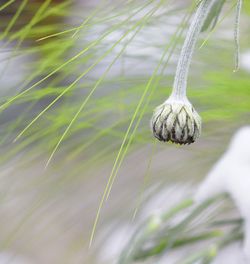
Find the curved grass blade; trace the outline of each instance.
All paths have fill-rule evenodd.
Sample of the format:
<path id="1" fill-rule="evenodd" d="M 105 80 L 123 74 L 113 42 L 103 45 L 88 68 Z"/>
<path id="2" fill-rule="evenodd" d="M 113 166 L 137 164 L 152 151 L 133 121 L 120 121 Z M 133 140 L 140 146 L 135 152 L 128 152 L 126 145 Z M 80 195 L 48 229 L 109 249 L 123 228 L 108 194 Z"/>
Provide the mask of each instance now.
<path id="1" fill-rule="evenodd" d="M 46 107 L 24 128 L 18 135 L 15 139 L 14 142 L 18 140 L 36 121 L 48 110 L 65 94 L 75 86 L 83 77 L 97 65 L 118 45 L 121 41 L 123 39 L 127 36 L 130 31 L 129 31 L 126 33 L 114 44 L 100 57 L 88 68 L 72 83 L 59 95 Z"/>
<path id="2" fill-rule="evenodd" d="M 6 102 L 1 105 L 0 107 L 0 111 L 4 109 L 9 106 L 9 105 L 20 97 L 22 96 L 42 83 L 50 77 L 62 69 L 69 64 L 77 59 L 82 55 L 98 44 L 110 34 L 115 30 L 121 27 L 123 24 L 128 22 L 132 17 L 136 15 L 140 12 L 150 4 L 152 0 L 148 2 L 138 10 L 132 14 L 127 18 L 123 21 L 117 24 L 109 30 L 102 35 L 101 37 L 96 40 L 92 41 L 87 47 L 65 62 L 58 67 L 50 73 L 48 74 L 43 78 L 31 86 L 15 96 L 10 99 Z"/>
<path id="3" fill-rule="evenodd" d="M 231 7 L 225 14 L 216 24 L 214 28 L 210 31 L 205 39 L 202 43 L 199 48 L 200 49 L 205 45 L 210 38 L 212 34 L 216 31 L 218 27 L 224 20 L 233 10 L 236 5 L 237 4 L 233 4 Z"/>
<path id="4" fill-rule="evenodd" d="M 55 147 L 47 162 L 45 167 L 47 167 L 52 159 L 59 146 L 63 140 L 73 124 L 76 120 L 91 97 L 95 91 L 99 86 L 105 78 L 108 73 L 114 64 L 124 52 L 127 46 L 133 39 L 135 37 L 142 27 L 142 25 L 133 35 L 118 54 L 115 59 L 111 62 L 109 66 L 105 71 L 103 74 L 96 83 L 95 85 L 84 101 L 82 103 L 78 110 L 69 124 L 61 137 Z M 139 25 L 136 24 L 132 29 L 128 30 L 116 43 L 113 47 L 112 50 L 133 30 Z"/>
<path id="5" fill-rule="evenodd" d="M 4 10 L 4 9 L 16 1 L 17 0 L 10 0 L 8 1 L 4 4 L 0 6 L 0 11 Z"/>
<path id="6" fill-rule="evenodd" d="M 106 199 L 108 199 L 110 193 L 115 179 L 123 160 L 125 157 L 129 147 L 135 135 L 137 129 L 143 116 L 147 106 L 148 105 L 152 95 L 154 93 L 157 83 L 157 81 L 155 85 L 154 85 L 150 94 L 147 98 L 145 105 L 142 111 L 141 112 L 140 116 L 130 137 L 127 145 L 116 169 L 113 173 L 111 172 L 112 177 L 111 184 L 110 184 Z M 174 44 L 170 53 L 166 61 L 165 65 L 162 69 L 162 74 L 170 59 L 177 44 L 178 36 L 175 40 L 176 34 L 177 36 L 179 32 L 179 36 L 182 35 L 184 28 L 182 30 L 181 28 L 184 22 L 184 25 L 188 19 L 189 21 L 190 15 L 186 15 L 188 16 L 185 16 L 181 24 L 177 29 L 177 30 L 169 44 L 170 45 L 167 45 L 162 58 L 160 59 L 164 60 L 165 57 L 168 50 L 169 49 L 170 49 L 172 44 L 174 43 Z M 155 78 L 160 66 L 160 63 L 156 69 L 155 68 L 156 72 L 154 72 L 152 76 L 153 78 L 149 80 L 148 85 L 147 83 L 146 89 L 149 89 Z"/>
<path id="7" fill-rule="evenodd" d="M 1 36 L 0 35 L 0 40 L 4 39 L 8 34 L 12 28 L 15 24 L 20 15 L 27 4 L 29 0 L 23 0 L 13 17 L 10 21 L 8 25 Z"/>
<path id="8" fill-rule="evenodd" d="M 153 79 L 154 79 L 154 75 L 157 73 L 158 69 L 160 66 L 164 57 L 165 56 L 163 56 L 157 66 L 157 67 L 154 72 L 140 99 L 132 118 L 127 130 L 116 158 L 110 175 L 100 202 L 94 222 L 90 237 L 89 246 L 90 247 L 91 247 L 93 240 L 95 232 L 99 218 L 101 210 L 108 193 L 109 193 L 110 184 L 112 183 L 113 175 L 115 171 L 118 162 L 128 136 L 131 129 L 134 121 L 140 109 L 144 99 L 145 98 Z M 158 6 L 159 8 L 162 3 L 162 0 L 157 6 Z M 158 8 L 154 11 L 156 12 Z"/>

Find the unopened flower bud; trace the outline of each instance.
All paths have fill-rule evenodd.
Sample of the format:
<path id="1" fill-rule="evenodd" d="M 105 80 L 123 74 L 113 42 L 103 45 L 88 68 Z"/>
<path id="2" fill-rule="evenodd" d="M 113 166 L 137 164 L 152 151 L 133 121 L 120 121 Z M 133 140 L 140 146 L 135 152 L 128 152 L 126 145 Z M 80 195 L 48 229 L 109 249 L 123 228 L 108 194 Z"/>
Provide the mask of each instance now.
<path id="1" fill-rule="evenodd" d="M 201 133 L 201 119 L 199 115 L 188 100 L 175 100 L 169 99 L 155 109 L 151 122 L 152 130 L 155 137 L 161 141 L 170 141 L 174 143 L 181 144 L 189 144 L 195 142 Z"/>
<path id="2" fill-rule="evenodd" d="M 184 42 L 178 62 L 173 87 L 172 92 L 168 100 L 155 109 L 151 123 L 154 136 L 161 141 L 170 141 L 179 144 L 189 144 L 195 142 L 201 133 L 201 119 L 200 117 L 186 97 L 186 93 L 188 74 L 192 57 L 199 34 L 205 22 L 211 11 L 218 4 L 218 0 L 201 0 L 197 6 L 197 9 L 191 23 Z M 238 0 L 238 8 L 240 11 L 242 0 Z"/>

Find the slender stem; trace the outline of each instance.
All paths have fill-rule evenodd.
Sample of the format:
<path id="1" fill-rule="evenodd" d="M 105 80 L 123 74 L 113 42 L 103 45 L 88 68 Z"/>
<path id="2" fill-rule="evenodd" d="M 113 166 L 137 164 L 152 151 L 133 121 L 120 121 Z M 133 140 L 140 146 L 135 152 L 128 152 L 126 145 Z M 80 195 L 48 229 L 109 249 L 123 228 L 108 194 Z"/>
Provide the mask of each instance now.
<path id="1" fill-rule="evenodd" d="M 238 0 L 237 3 L 236 11 L 235 28 L 234 32 L 235 46 L 235 68 L 234 72 L 238 71 L 239 67 L 239 60 L 240 46 L 239 42 L 240 34 L 240 17 L 242 6 L 242 0 Z"/>
<path id="2" fill-rule="evenodd" d="M 199 34 L 206 19 L 210 11 L 213 6 L 218 0 L 202 0 L 199 4 L 198 8 L 192 21 L 186 36 L 182 49 L 178 63 L 174 81 L 172 95 L 170 96 L 176 99 L 183 99 L 186 95 L 186 90 L 188 74 L 192 57 L 194 50 Z"/>

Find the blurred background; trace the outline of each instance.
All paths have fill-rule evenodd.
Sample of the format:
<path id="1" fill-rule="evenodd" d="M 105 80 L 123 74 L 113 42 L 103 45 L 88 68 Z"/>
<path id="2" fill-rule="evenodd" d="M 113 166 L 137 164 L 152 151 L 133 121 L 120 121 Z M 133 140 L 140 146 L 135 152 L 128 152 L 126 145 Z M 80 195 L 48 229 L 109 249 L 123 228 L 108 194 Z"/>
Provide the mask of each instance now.
<path id="1" fill-rule="evenodd" d="M 79 263 L 96 264 L 117 263 L 118 257 L 133 233 L 148 216 L 164 212 L 184 199 L 192 197 L 199 183 L 226 149 L 231 137 L 239 127 L 249 124 L 250 96 L 250 19 L 250 4 L 245 0 L 241 20 L 241 63 L 239 72 L 234 73 L 234 40 L 235 1 L 226 0 L 215 28 L 202 33 L 193 58 L 188 85 L 188 96 L 203 119 L 202 137 L 194 145 L 180 146 L 156 141 L 151 134 L 149 123 L 154 108 L 163 102 L 170 94 L 179 53 L 197 1 L 177 0 L 124 1 L 44 0 L 0 0 L 0 205 L 0 263 L 54 263 Z M 148 259 L 137 263 L 175 263 L 203 245 L 193 245 L 191 250 L 177 252 L 174 262 L 167 253 L 156 259 Z M 239 214 L 232 204 L 225 203 L 213 217 Z M 198 220 L 206 222 L 206 214 Z"/>

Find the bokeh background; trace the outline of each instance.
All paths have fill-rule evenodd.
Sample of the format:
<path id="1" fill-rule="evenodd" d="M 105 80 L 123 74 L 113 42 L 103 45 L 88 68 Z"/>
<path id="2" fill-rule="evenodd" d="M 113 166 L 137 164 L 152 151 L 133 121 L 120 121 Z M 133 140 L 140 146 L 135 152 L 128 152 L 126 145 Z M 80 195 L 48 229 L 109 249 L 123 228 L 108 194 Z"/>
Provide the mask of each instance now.
<path id="1" fill-rule="evenodd" d="M 232 135 L 239 127 L 249 124 L 250 96 L 250 19 L 250 4 L 245 0 L 241 20 L 241 63 L 239 72 L 234 72 L 234 35 L 235 1 L 226 1 L 216 27 L 201 34 L 192 63 L 188 85 L 188 96 L 203 118 L 203 130 L 201 138 L 195 144 L 181 147 L 156 141 L 151 134 L 149 122 L 154 108 L 163 102 L 170 93 L 176 65 L 185 34 L 195 9 L 195 1 L 162 1 L 158 0 L 142 1 L 26 0 L 7 1 L 0 0 L 0 212 L 0 263 L 61 263 L 81 263 L 94 264 L 117 263 L 117 258 L 134 231 L 147 216 L 164 211 L 185 198 L 192 197 L 199 183 L 226 149 Z M 112 183 L 108 199 L 101 200 L 108 182 Z M 97 213 L 98 219 L 91 247 L 89 243 Z M 178 252 L 180 258 L 191 252 Z M 237 210 L 232 204 L 230 210 L 237 215 Z M 173 263 L 165 256 L 162 263 Z M 147 263 L 157 263 L 149 259 Z"/>

